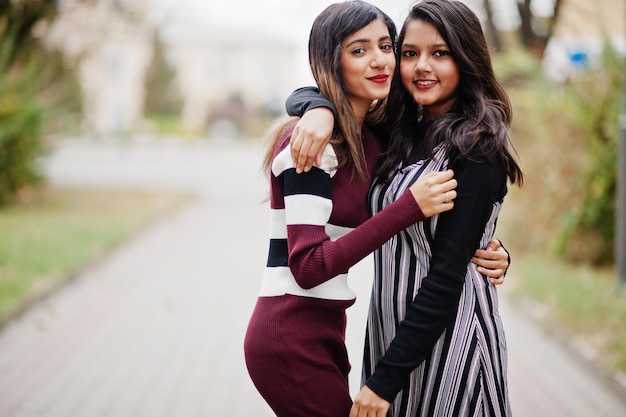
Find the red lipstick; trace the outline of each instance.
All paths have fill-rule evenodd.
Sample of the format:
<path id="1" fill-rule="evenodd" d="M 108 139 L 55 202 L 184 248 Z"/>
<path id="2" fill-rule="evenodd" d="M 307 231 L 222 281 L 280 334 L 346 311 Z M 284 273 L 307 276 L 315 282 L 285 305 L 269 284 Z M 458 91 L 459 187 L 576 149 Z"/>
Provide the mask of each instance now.
<path id="1" fill-rule="evenodd" d="M 374 82 L 379 83 L 384 83 L 389 79 L 389 75 L 384 74 L 380 74 L 372 77 L 368 77 L 367 79 Z"/>

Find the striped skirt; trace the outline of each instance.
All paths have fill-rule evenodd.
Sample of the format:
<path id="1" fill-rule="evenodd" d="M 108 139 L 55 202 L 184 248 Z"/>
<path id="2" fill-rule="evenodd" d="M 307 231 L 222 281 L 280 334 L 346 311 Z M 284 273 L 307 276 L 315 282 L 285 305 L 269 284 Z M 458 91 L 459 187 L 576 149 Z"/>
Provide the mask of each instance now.
<path id="1" fill-rule="evenodd" d="M 477 271 L 474 264 L 469 263 L 454 325 L 445 331 L 434 346 L 431 357 L 412 372 L 409 386 L 398 395 L 390 409 L 389 416 L 451 417 L 480 416 L 511 417 L 507 385 L 507 354 L 505 336 L 498 310 L 497 290 L 486 278 Z M 407 304 L 411 302 L 419 289 L 421 278 L 426 276 L 429 269 L 432 239 L 437 224 L 437 215 L 397 235 L 374 254 L 375 274 L 367 330 L 363 371 L 363 380 L 367 379 L 378 361 L 395 336 L 396 326 L 404 319 Z M 431 161 L 432 166 L 413 166 L 400 173 L 383 187 L 374 187 L 370 196 L 370 201 L 375 212 L 399 195 L 413 182 L 411 177 L 432 170 L 441 170 L 443 164 L 437 165 Z M 485 247 L 493 235 L 501 203 L 495 203 L 481 241 L 481 247 Z"/>

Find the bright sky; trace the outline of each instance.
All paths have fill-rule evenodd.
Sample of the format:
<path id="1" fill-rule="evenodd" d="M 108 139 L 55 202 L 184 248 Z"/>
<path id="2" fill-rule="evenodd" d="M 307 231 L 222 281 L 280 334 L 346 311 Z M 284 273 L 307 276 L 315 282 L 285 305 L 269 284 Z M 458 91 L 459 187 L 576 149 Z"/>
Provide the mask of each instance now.
<path id="1" fill-rule="evenodd" d="M 256 33 L 269 33 L 290 38 L 307 39 L 309 30 L 315 17 L 327 6 L 335 2 L 331 0 L 309 0 L 305 1 L 285 0 L 169 0 L 150 0 L 157 11 L 160 20 L 164 23 L 182 22 L 187 27 L 195 25 L 203 26 L 214 25 L 233 27 L 245 27 Z M 373 2 L 394 19 L 398 23 L 401 11 L 409 7 L 411 0 L 374 0 Z"/>
<path id="2" fill-rule="evenodd" d="M 224 35 L 226 40 L 237 38 L 244 43 L 248 37 L 255 41 L 271 42 L 275 40 L 295 44 L 299 52 L 296 62 L 301 68 L 295 74 L 302 74 L 302 79 L 297 83 L 305 85 L 313 83 L 308 64 L 307 46 L 310 29 L 316 16 L 329 5 L 338 1 L 328 0 L 308 0 L 304 1 L 292 0 L 150 0 L 153 6 L 154 18 L 158 25 L 164 29 L 163 33 L 166 38 L 172 36 L 188 38 Z M 402 22 L 413 0 L 371 0 L 398 24 Z"/>
<path id="3" fill-rule="evenodd" d="M 153 18 L 157 24 L 163 28 L 168 28 L 165 33 L 177 33 L 184 36 L 196 36 L 201 35 L 218 36 L 222 33 L 228 40 L 237 37 L 244 40 L 249 37 L 274 39 L 296 43 L 301 51 L 301 59 L 304 71 L 308 72 L 307 44 L 310 28 L 316 16 L 329 5 L 341 0 L 308 0 L 304 1 L 290 0 L 148 0 L 152 4 Z M 518 17 L 516 7 L 516 0 L 491 0 L 495 15 L 496 24 L 502 27 L 517 27 Z M 368 0 L 389 15 L 395 22 L 399 29 L 410 7 L 416 0 Z M 464 0 L 481 17 L 483 0 Z M 534 5 L 547 5 L 549 10 L 554 0 L 533 0 Z"/>
<path id="4" fill-rule="evenodd" d="M 243 26 L 255 31 L 269 33 L 296 38 L 307 39 L 308 31 L 315 17 L 328 5 L 337 2 L 332 0 L 309 0 L 305 1 L 283 0 L 150 0 L 154 7 L 157 19 L 163 22 L 184 22 L 184 26 L 195 25 L 206 25 L 217 24 L 227 26 Z M 369 0 L 385 12 L 400 26 L 410 6 L 415 0 Z M 497 20 L 504 26 L 516 25 L 517 13 L 515 7 L 516 0 L 493 0 Z M 482 0 L 467 0 L 466 4 L 479 7 L 474 9 L 479 13 Z M 535 0 L 534 5 L 551 4 L 554 0 Z"/>

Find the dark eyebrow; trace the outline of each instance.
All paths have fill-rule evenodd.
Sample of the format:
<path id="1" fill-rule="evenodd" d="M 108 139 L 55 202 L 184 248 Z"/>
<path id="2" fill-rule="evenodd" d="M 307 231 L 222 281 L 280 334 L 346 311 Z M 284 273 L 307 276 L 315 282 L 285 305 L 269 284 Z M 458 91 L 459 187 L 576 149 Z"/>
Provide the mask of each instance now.
<path id="1" fill-rule="evenodd" d="M 434 44 L 430 46 L 433 48 L 449 48 L 447 44 L 445 43 L 438 43 L 440 44 Z M 402 47 L 406 47 L 415 48 L 415 45 L 406 43 L 404 43 L 403 42 Z"/>
<path id="2" fill-rule="evenodd" d="M 356 39 L 345 46 L 348 47 L 356 43 L 365 43 L 370 42 L 370 40 L 365 38 L 360 38 L 362 39 Z M 380 38 L 379 37 L 378 41 L 385 41 L 387 40 L 391 41 L 391 37 L 389 36 L 384 36 Z"/>

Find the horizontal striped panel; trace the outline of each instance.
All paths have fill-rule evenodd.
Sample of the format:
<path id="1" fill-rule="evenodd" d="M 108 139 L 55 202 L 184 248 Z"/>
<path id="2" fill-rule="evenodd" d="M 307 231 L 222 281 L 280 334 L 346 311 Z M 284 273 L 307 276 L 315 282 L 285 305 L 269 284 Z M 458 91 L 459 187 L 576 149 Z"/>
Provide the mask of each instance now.
<path id="1" fill-rule="evenodd" d="M 331 199 L 331 180 L 330 176 L 319 168 L 314 167 L 308 172 L 299 174 L 293 169 L 289 169 L 283 172 L 283 193 L 285 197 L 298 194 L 309 194 Z"/>
<path id="2" fill-rule="evenodd" d="M 289 169 L 294 169 L 294 165 L 293 161 L 291 157 L 291 146 L 287 145 L 286 147 L 275 156 L 272 162 L 272 174 L 277 177 L 281 175 L 285 171 Z"/>
<path id="3" fill-rule="evenodd" d="M 313 288 L 307 290 L 300 287 L 295 280 L 288 267 L 267 267 L 265 271 L 261 286 L 259 296 L 278 296 L 287 294 L 314 298 L 334 300 L 352 300 L 356 298 L 355 292 L 348 286 L 347 273 L 341 274 Z"/>
<path id="4" fill-rule="evenodd" d="M 289 225 L 303 224 L 324 226 L 330 217 L 332 209 L 332 201 L 329 199 L 312 195 L 300 194 L 300 195 L 285 196 L 286 217 L 286 224 Z"/>
<path id="5" fill-rule="evenodd" d="M 287 239 L 287 230 L 285 216 L 285 209 L 271 209 L 270 212 L 269 231 L 269 235 L 270 239 Z"/>
<path id="6" fill-rule="evenodd" d="M 270 244 L 268 258 L 266 267 L 288 266 L 288 248 L 287 239 L 270 239 Z"/>
<path id="7" fill-rule="evenodd" d="M 272 174 L 277 177 L 287 170 L 295 168 L 291 155 L 291 145 L 289 144 L 280 152 L 275 156 L 272 165 Z M 328 144 L 325 149 L 322 156 L 322 165 L 319 167 L 332 177 L 336 174 L 337 158 L 332 145 Z"/>

